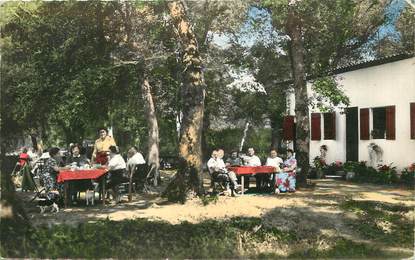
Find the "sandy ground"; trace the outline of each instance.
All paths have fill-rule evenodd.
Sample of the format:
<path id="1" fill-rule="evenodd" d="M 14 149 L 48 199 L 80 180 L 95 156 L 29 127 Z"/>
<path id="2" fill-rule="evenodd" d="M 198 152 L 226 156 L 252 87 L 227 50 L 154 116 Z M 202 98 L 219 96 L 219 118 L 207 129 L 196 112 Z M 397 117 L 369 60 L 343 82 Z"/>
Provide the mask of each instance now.
<path id="1" fill-rule="evenodd" d="M 29 217 L 37 224 L 46 223 L 58 223 L 74 224 L 82 222 L 91 222 L 101 219 L 119 220 L 139 218 L 146 218 L 150 220 L 161 220 L 175 224 L 184 221 L 195 223 L 208 219 L 225 219 L 235 217 L 254 217 L 280 215 L 285 211 L 296 212 L 309 215 L 315 215 L 320 218 L 324 216 L 330 219 L 337 219 L 341 213 L 336 205 L 345 199 L 368 200 L 415 206 L 414 191 L 406 189 L 394 188 L 376 185 L 370 185 L 356 184 L 340 180 L 325 179 L 313 181 L 315 188 L 300 190 L 294 193 L 280 194 L 276 195 L 270 194 L 247 194 L 239 197 L 219 196 L 217 201 L 204 206 L 201 200 L 196 198 L 189 201 L 185 205 L 170 203 L 156 195 L 135 195 L 132 202 L 128 202 L 125 196 L 121 204 L 104 206 L 100 205 L 86 207 L 82 199 L 80 205 L 63 209 L 58 213 L 48 213 L 40 214 L 35 202 L 27 203 Z M 21 193 L 27 202 L 32 193 Z M 171 176 L 165 173 L 163 177 L 166 184 Z M 207 188 L 209 183 L 206 179 Z"/>
<path id="2" fill-rule="evenodd" d="M 388 245 L 365 239 L 355 230 L 351 229 L 348 223 L 360 221 L 359 217 L 354 213 L 342 210 L 338 205 L 348 199 L 382 202 L 391 205 L 403 205 L 414 208 L 415 206 L 414 191 L 405 188 L 376 185 L 351 183 L 341 180 L 324 179 L 312 181 L 313 188 L 299 190 L 295 193 L 277 194 L 247 194 L 239 197 L 221 196 L 207 205 L 203 205 L 202 200 L 197 198 L 189 200 L 186 204 L 171 203 L 157 195 L 134 195 L 133 202 L 128 202 L 125 196 L 122 203 L 103 206 L 101 204 L 87 207 L 81 193 L 81 200 L 79 205 L 63 209 L 58 213 L 41 213 L 35 202 L 28 202 L 34 193 L 18 193 L 25 202 L 29 218 L 34 225 L 45 224 L 49 226 L 61 224 L 75 225 L 79 223 L 95 222 L 101 219 L 108 219 L 116 221 L 139 218 L 143 218 L 153 221 L 165 221 L 175 225 L 184 221 L 196 223 L 209 219 L 222 220 L 234 217 L 262 217 L 262 226 L 271 226 L 283 231 L 292 231 L 301 237 L 313 239 L 317 239 L 319 248 L 326 248 L 332 239 L 343 237 L 357 242 L 369 244 L 398 255 L 411 255 L 413 251 L 407 248 Z M 282 255 L 286 255 L 296 248 L 281 247 L 265 243 L 253 247 L 260 252 L 276 252 Z M 172 175 L 168 173 L 162 173 L 163 183 L 167 184 Z M 415 214 L 413 210 L 406 214 L 406 218 L 414 220 Z M 309 247 L 306 238 L 300 246 Z M 210 183 L 207 178 L 205 184 L 208 189 Z"/>

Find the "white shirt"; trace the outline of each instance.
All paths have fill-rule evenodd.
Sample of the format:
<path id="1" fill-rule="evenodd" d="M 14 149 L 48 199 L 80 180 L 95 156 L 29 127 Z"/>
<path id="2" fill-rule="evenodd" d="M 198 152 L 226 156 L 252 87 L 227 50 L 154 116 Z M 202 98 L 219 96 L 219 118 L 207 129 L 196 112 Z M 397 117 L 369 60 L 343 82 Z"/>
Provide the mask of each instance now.
<path id="1" fill-rule="evenodd" d="M 126 164 L 123 158 L 120 154 L 117 154 L 110 158 L 108 165 L 108 169 L 111 171 L 122 169 L 126 169 Z"/>
<path id="2" fill-rule="evenodd" d="M 223 160 L 224 159 L 218 158 L 210 158 L 208 162 L 207 161 L 207 166 L 210 173 L 217 172 L 225 172 L 226 174 L 227 170 L 225 164 Z"/>
<path id="3" fill-rule="evenodd" d="M 145 164 L 146 162 L 144 158 L 141 153 L 137 152 L 137 153 L 132 156 L 132 157 L 128 159 L 127 164 Z"/>
<path id="4" fill-rule="evenodd" d="M 129 171 L 133 169 L 136 165 L 141 164 L 145 164 L 146 162 L 144 158 L 141 153 L 137 152 L 132 157 L 128 159 L 127 164 L 127 168 Z"/>
<path id="5" fill-rule="evenodd" d="M 283 160 L 279 157 L 275 157 L 275 158 L 268 157 L 265 165 L 268 166 L 272 166 L 276 168 L 278 172 L 279 170 L 280 172 L 280 164 L 283 164 Z"/>
<path id="6" fill-rule="evenodd" d="M 258 156 L 254 155 L 252 156 L 244 156 L 243 159 L 245 163 L 245 166 L 261 166 L 261 162 Z"/>

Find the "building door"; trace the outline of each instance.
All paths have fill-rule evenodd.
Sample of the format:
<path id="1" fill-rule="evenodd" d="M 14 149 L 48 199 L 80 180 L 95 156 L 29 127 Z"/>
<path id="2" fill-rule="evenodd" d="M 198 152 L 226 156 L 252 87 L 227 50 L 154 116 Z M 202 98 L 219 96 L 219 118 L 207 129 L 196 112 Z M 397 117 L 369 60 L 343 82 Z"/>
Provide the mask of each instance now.
<path id="1" fill-rule="evenodd" d="M 356 107 L 346 108 L 346 160 L 349 161 L 358 161 L 358 145 L 359 141 L 358 136 L 358 108 Z"/>

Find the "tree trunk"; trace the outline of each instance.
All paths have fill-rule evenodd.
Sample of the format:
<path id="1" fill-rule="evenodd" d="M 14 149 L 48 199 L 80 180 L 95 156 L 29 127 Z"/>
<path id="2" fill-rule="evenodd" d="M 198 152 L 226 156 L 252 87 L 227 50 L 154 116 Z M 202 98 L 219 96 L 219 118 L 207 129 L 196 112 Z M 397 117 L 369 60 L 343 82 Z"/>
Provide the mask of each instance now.
<path id="1" fill-rule="evenodd" d="M 141 85 L 142 93 L 143 98 L 145 106 L 146 117 L 148 124 L 148 157 L 147 164 L 149 165 L 154 178 L 153 181 L 153 185 L 156 186 L 158 185 L 160 164 L 159 163 L 159 131 L 157 118 L 152 94 L 151 93 L 151 87 L 149 83 L 147 78 L 145 78 Z"/>
<path id="2" fill-rule="evenodd" d="M 203 121 L 202 140 L 202 158 L 206 160 L 209 159 L 210 155 L 209 152 L 210 148 L 208 144 L 208 140 L 207 131 L 210 127 L 210 121 L 209 114 L 209 110 L 205 110 L 204 115 Z"/>
<path id="3" fill-rule="evenodd" d="M 1 199 L 0 206 L 1 208 L 0 213 L 2 225 L 4 225 L 4 227 L 8 226 L 7 232 L 11 232 L 10 234 L 4 233 L 3 236 L 11 235 L 18 230 L 25 226 L 30 224 L 25 211 L 21 200 L 19 200 L 15 193 L 15 188 L 11 180 L 11 174 L 15 165 L 17 158 L 6 157 L 5 153 L 6 149 L 2 142 L 0 155 L 1 175 Z"/>
<path id="4" fill-rule="evenodd" d="M 281 120 L 283 119 L 277 118 L 272 118 L 271 121 L 271 144 L 270 149 L 277 149 L 279 152 L 281 149 L 281 142 L 282 138 L 281 129 Z"/>
<path id="5" fill-rule="evenodd" d="M 301 23 L 300 19 L 297 14 L 294 5 L 290 5 L 288 15 L 286 27 L 288 34 L 291 38 L 290 47 L 290 51 L 293 76 L 294 80 L 295 98 L 296 130 L 296 148 L 295 146 L 296 157 L 300 170 L 297 178 L 299 186 L 303 186 L 306 185 L 306 180 L 309 167 L 309 116 L 308 101 L 306 81 L 304 57 L 305 52 L 302 40 Z"/>
<path id="6" fill-rule="evenodd" d="M 168 2 L 168 6 L 179 44 L 180 43 L 183 55 L 182 61 L 185 68 L 183 80 L 183 85 L 181 90 L 183 119 L 181 126 L 179 148 L 180 163 L 176 177 L 167 188 L 165 194 L 169 200 L 185 202 L 187 196 L 190 191 L 193 191 L 200 195 L 204 194 L 202 172 L 202 159 L 201 140 L 203 124 L 204 108 L 205 90 L 204 75 L 202 69 L 202 61 L 199 53 L 197 40 L 186 15 L 184 5 L 182 1 Z"/>

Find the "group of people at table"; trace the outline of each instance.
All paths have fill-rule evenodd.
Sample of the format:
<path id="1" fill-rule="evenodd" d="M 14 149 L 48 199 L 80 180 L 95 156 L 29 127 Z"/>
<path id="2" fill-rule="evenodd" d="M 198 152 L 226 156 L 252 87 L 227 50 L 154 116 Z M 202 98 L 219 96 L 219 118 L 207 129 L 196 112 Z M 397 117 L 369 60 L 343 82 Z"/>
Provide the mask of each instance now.
<path id="1" fill-rule="evenodd" d="M 213 179 L 215 179 L 229 183 L 229 189 L 232 196 L 234 197 L 238 188 L 242 189 L 249 188 L 249 176 L 238 176 L 232 169 L 242 166 L 254 167 L 258 167 L 262 165 L 259 157 L 255 154 L 255 150 L 252 148 L 248 148 L 246 155 L 241 155 L 236 151 L 232 151 L 229 158 L 224 161 L 224 149 L 218 149 L 213 151 L 207 165 L 208 170 Z M 272 173 L 251 174 L 255 176 L 257 188 L 262 188 L 268 184 L 274 191 L 277 194 L 281 192 L 295 192 L 296 178 L 295 171 L 297 164 L 297 162 L 294 156 L 293 150 L 289 149 L 287 151 L 286 161 L 279 157 L 276 149 L 271 149 L 264 165 L 272 167 Z M 242 177 L 245 178 L 244 184 L 248 185 L 244 188 L 239 184 Z"/>
<path id="2" fill-rule="evenodd" d="M 48 152 L 43 154 L 39 159 L 44 159 L 42 169 L 39 174 L 40 179 L 46 191 L 62 191 L 62 185 L 57 182 L 57 176 L 60 171 L 80 169 L 88 169 L 98 167 L 104 167 L 108 170 L 107 179 L 107 186 L 113 194 L 113 198 L 117 201 L 117 186 L 123 181 L 131 176 L 137 165 L 141 165 L 146 163 L 144 158 L 137 148 L 133 146 L 128 150 L 127 157 L 127 163 L 119 153 L 114 138 L 108 135 L 108 130 L 102 127 L 99 131 L 99 137 L 95 142 L 91 160 L 81 153 L 82 147 L 77 144 L 72 145 L 70 149 L 70 154 L 66 159 L 64 163 L 61 162 L 60 149 L 56 147 L 50 148 Z M 224 150 L 220 149 L 214 150 L 211 157 L 207 163 L 208 170 L 213 178 L 227 181 L 232 195 L 235 195 L 236 190 L 241 187 L 238 183 L 240 180 L 233 171 L 227 170 L 231 166 L 261 166 L 261 160 L 256 156 L 253 148 L 249 148 L 246 155 L 239 155 L 237 151 L 232 151 L 229 158 L 224 162 Z M 276 150 L 272 149 L 266 161 L 265 165 L 274 167 L 273 173 L 256 175 L 257 187 L 265 183 L 270 183 L 274 189 L 275 193 L 290 191 L 295 191 L 295 176 L 296 160 L 291 149 L 287 150 L 287 157 L 284 162 L 278 155 Z M 71 185 L 72 193 L 87 188 L 92 185 L 98 185 L 96 182 L 89 180 L 82 180 Z M 26 148 L 19 156 L 19 164 L 22 168 L 30 159 Z M 249 186 L 249 180 L 244 182 Z M 249 176 L 245 176 L 242 178 L 249 178 Z"/>
<path id="3" fill-rule="evenodd" d="M 128 179 L 130 175 L 135 169 L 137 165 L 142 165 L 146 163 L 144 158 L 135 145 L 129 149 L 127 154 L 128 160 L 126 162 L 119 152 L 113 137 L 109 136 L 107 129 L 103 128 L 98 131 L 100 136 L 95 142 L 91 160 L 89 160 L 85 154 L 81 154 L 82 147 L 78 144 L 71 145 L 70 154 L 63 163 L 60 154 L 60 150 L 57 146 L 51 148 L 39 158 L 43 161 L 39 175 L 42 184 L 47 192 L 55 191 L 62 192 L 63 188 L 57 181 L 59 172 L 67 170 L 86 170 L 94 168 L 105 168 L 109 172 L 106 176 L 107 180 L 107 186 L 112 193 L 114 200 L 117 201 L 118 192 L 117 188 L 120 183 Z M 71 183 L 70 187 L 72 195 L 78 191 L 85 190 L 98 185 L 98 182 L 87 180 L 82 180 Z M 27 154 L 27 148 L 19 156 L 19 165 L 22 167 L 31 158 Z M 34 168 L 38 165 L 34 162 Z"/>

